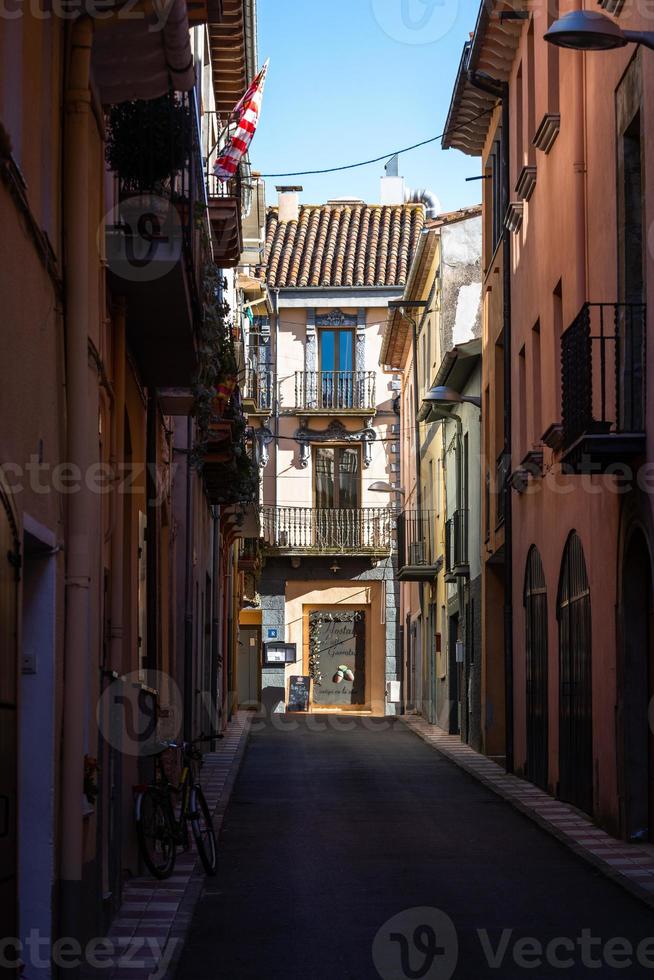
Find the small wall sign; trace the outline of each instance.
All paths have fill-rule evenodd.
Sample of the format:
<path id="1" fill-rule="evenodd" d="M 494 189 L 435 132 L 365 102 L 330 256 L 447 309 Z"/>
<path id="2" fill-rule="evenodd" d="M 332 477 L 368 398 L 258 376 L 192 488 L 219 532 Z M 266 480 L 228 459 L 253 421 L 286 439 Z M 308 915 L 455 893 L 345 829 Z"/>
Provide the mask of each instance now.
<path id="1" fill-rule="evenodd" d="M 271 639 L 277 639 L 278 637 L 278 629 L 276 628 L 268 628 L 267 633 L 268 638 Z"/>
<path id="2" fill-rule="evenodd" d="M 263 661 L 264 665 L 282 665 L 295 662 L 297 658 L 296 648 L 296 644 L 290 644 L 278 641 L 264 643 Z"/>

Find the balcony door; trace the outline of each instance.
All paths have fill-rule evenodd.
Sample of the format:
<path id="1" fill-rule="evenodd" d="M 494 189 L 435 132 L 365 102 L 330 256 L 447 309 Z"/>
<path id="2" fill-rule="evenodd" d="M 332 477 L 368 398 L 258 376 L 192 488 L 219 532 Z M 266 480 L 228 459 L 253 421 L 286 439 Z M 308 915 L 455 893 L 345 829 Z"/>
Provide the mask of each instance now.
<path id="1" fill-rule="evenodd" d="M 360 447 L 329 446 L 314 448 L 314 504 L 317 510 L 340 509 L 358 509 L 360 505 L 360 480 L 361 466 Z"/>
<path id="2" fill-rule="evenodd" d="M 322 547 L 334 549 L 347 549 L 357 545 L 361 533 L 359 508 L 360 504 L 361 462 L 360 447 L 336 446 L 314 447 L 314 495 L 316 543 Z"/>
<path id="3" fill-rule="evenodd" d="M 344 409 L 354 407 L 354 331 L 347 329 L 320 329 L 319 334 L 319 356 L 320 382 L 318 388 L 321 400 L 321 409 Z"/>

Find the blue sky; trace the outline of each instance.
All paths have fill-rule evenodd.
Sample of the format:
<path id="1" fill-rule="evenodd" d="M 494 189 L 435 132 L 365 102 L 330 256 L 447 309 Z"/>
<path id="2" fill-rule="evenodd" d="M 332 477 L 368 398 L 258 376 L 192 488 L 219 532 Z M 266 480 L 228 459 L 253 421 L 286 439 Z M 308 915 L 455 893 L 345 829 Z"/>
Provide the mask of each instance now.
<path id="1" fill-rule="evenodd" d="M 454 81 L 464 43 L 474 27 L 479 3 L 474 0 L 258 0 L 260 61 L 271 60 L 260 127 L 252 147 L 252 167 L 265 173 L 335 166 L 373 157 L 439 134 L 444 127 Z M 481 182 L 465 183 L 465 177 L 480 173 L 479 161 L 453 150 L 443 151 L 439 142 L 400 156 L 400 170 L 410 188 L 427 187 L 437 195 L 445 211 L 479 202 Z M 341 174 L 296 178 L 267 178 L 268 202 L 276 201 L 275 184 L 296 183 L 303 185 L 302 201 L 315 204 L 339 196 L 357 196 L 371 203 L 379 200 L 379 178 L 383 171 L 383 162 Z"/>

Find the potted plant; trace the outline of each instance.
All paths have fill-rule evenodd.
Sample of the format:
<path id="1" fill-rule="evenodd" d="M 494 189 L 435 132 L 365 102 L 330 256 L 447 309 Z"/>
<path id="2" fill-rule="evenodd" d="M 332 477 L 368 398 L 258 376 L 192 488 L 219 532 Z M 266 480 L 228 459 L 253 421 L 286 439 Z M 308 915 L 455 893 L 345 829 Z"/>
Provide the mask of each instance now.
<path id="1" fill-rule="evenodd" d="M 128 101 L 112 106 L 108 114 L 107 125 L 106 160 L 108 165 L 119 177 L 122 197 L 126 198 L 148 196 L 150 201 L 156 197 L 171 198 L 174 179 L 183 170 L 188 158 L 190 142 L 188 137 L 191 123 L 189 106 L 170 93 L 157 99 Z"/>

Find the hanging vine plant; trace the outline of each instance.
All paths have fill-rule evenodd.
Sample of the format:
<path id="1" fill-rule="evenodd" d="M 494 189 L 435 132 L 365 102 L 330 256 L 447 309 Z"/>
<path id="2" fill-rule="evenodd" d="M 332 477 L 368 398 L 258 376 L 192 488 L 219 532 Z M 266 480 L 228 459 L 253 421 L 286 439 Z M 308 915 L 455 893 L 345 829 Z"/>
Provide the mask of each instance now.
<path id="1" fill-rule="evenodd" d="M 193 388 L 194 400 L 194 414 L 196 421 L 196 443 L 194 447 L 194 462 L 200 463 L 209 443 L 211 424 L 216 418 L 222 418 L 225 410 L 224 395 L 219 397 L 220 386 L 228 385 L 233 393 L 237 378 L 237 364 L 229 317 L 229 305 L 220 298 L 220 280 L 214 264 L 207 264 L 204 269 L 203 280 L 204 293 L 198 352 L 198 370 Z"/>

